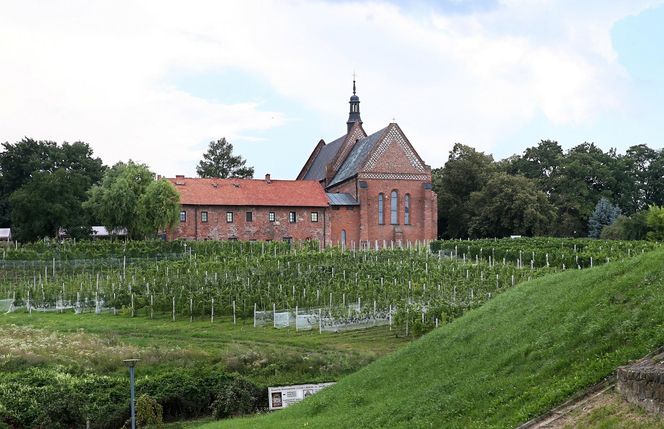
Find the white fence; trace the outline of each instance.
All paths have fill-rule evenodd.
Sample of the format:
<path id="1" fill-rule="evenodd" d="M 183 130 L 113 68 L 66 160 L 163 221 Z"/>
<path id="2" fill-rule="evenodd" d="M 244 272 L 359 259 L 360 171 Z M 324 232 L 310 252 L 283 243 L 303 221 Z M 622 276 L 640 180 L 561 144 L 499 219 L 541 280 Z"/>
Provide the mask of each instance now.
<path id="1" fill-rule="evenodd" d="M 278 329 L 289 328 L 294 328 L 298 331 L 303 330 L 313 330 L 317 329 L 321 332 L 339 332 L 370 328 L 370 327 L 392 325 L 392 308 L 386 310 L 366 309 L 355 303 L 344 307 L 328 308 L 314 308 L 278 309 L 274 308 L 270 311 L 254 311 L 254 327 L 271 326 Z"/>

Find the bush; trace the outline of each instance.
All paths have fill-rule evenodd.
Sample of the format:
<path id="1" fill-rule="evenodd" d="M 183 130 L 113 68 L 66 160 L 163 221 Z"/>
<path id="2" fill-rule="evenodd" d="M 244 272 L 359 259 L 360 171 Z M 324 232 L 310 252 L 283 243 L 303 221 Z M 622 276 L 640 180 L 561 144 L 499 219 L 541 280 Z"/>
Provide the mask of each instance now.
<path id="1" fill-rule="evenodd" d="M 137 399 L 136 408 L 136 422 L 138 427 L 144 427 L 148 426 L 159 429 L 163 428 L 163 409 L 161 405 L 147 394 L 143 394 Z"/>
<path id="2" fill-rule="evenodd" d="M 208 367 L 200 369 L 184 369 L 164 372 L 148 379 L 138 380 L 136 389 L 141 393 L 147 393 L 163 406 L 163 415 L 165 420 L 171 420 L 198 417 L 207 414 L 214 399 L 214 394 L 229 382 L 230 377 L 221 371 L 212 370 Z"/>
<path id="3" fill-rule="evenodd" d="M 664 207 L 654 206 L 654 205 L 649 208 L 647 215 L 647 221 L 648 231 L 647 236 L 648 240 L 660 241 L 664 240 Z"/>
<path id="4" fill-rule="evenodd" d="M 211 406 L 213 416 L 217 419 L 239 416 L 252 413 L 259 410 L 264 407 L 265 398 L 268 396 L 265 390 L 244 379 L 238 378 L 227 383 L 216 396 L 214 401 Z"/>

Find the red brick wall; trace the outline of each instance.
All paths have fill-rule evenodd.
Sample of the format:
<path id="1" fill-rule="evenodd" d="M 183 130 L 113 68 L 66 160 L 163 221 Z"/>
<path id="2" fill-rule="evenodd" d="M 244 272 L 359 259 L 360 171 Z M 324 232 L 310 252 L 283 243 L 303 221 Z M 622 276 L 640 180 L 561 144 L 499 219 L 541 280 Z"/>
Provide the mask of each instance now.
<path id="1" fill-rule="evenodd" d="M 347 181 L 328 189 L 326 192 L 335 193 L 346 193 L 350 194 L 357 199 L 357 192 L 356 179 L 352 179 Z"/>
<path id="2" fill-rule="evenodd" d="M 431 240 L 436 238 L 436 230 L 437 214 L 435 204 L 436 196 L 432 191 L 424 189 L 424 182 L 408 180 L 372 180 L 366 180 L 368 187 L 360 191 L 360 203 L 366 211 L 365 222 L 362 227 L 366 229 L 367 237 L 373 248 L 375 240 L 390 242 L 400 240 L 405 243 L 409 241 L 414 242 L 418 240 Z M 391 190 L 398 190 L 397 225 L 391 225 Z M 384 195 L 384 225 L 379 225 L 378 220 L 378 196 L 381 191 Z M 410 195 L 410 224 L 404 224 L 405 212 L 404 202 L 406 193 Z"/>
<path id="3" fill-rule="evenodd" d="M 325 236 L 326 208 L 294 207 L 254 207 L 232 206 L 184 206 L 180 209 L 186 211 L 186 222 L 180 222 L 171 237 L 175 239 L 180 238 L 196 240 L 212 239 L 219 240 L 226 240 L 234 237 L 240 240 L 282 240 L 286 237 L 290 237 L 294 240 L 304 240 L 311 239 L 323 242 Z M 297 223 L 289 223 L 289 211 L 295 211 L 297 215 Z M 233 212 L 233 223 L 228 223 L 226 219 L 226 212 Z M 311 222 L 311 212 L 318 212 L 318 222 Z M 271 211 L 275 212 L 275 222 L 270 222 L 267 214 Z M 205 224 L 200 217 L 205 210 L 208 214 L 208 220 Z M 248 222 L 245 215 L 248 211 L 252 211 L 252 221 Z"/>
<path id="4" fill-rule="evenodd" d="M 360 206 L 338 206 L 336 207 L 330 207 L 328 210 L 330 221 L 330 243 L 333 245 L 339 245 L 342 237 L 342 230 L 346 230 L 346 247 L 350 249 L 351 247 L 359 248 L 360 234 Z"/>

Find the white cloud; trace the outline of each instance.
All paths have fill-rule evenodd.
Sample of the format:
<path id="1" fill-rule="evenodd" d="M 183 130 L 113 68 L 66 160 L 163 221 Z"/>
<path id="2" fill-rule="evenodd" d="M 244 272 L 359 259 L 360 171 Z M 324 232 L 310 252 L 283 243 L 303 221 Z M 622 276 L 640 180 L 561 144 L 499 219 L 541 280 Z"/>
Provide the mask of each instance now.
<path id="1" fill-rule="evenodd" d="M 200 143 L 221 135 L 252 140 L 252 132 L 277 127 L 289 120 L 289 112 L 271 112 L 254 103 L 221 103 L 198 98 L 166 84 L 173 73 L 219 71 L 231 66 L 265 78 L 279 94 L 336 119 L 349 91 L 350 72 L 357 70 L 363 117 L 368 131 L 380 129 L 394 116 L 428 163 L 441 166 L 455 140 L 490 151 L 495 143 L 541 113 L 556 124 L 584 122 L 609 109 L 620 109 L 628 77 L 617 62 L 609 37 L 612 24 L 629 15 L 638 13 L 656 1 L 586 2 L 505 0 L 494 9 L 468 14 L 413 16 L 387 3 L 262 2 L 174 1 L 125 1 L 99 2 L 18 2 L 6 4 L 0 17 L 0 95 L 0 138 L 12 141 L 27 135 L 61 141 L 79 139 L 92 142 L 96 151 L 107 163 L 131 157 L 146 162 L 161 173 L 191 172 L 201 152 Z M 292 165 L 293 176 L 301 166 Z"/>

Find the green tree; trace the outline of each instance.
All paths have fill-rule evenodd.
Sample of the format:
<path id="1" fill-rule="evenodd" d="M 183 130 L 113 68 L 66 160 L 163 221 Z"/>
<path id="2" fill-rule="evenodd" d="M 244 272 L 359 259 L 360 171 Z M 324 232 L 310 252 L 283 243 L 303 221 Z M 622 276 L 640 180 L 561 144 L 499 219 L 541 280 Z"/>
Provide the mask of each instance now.
<path id="1" fill-rule="evenodd" d="M 594 210 L 588 221 L 589 238 L 599 238 L 604 227 L 613 224 L 620 215 L 621 211 L 619 207 L 611 204 L 609 200 L 605 198 L 601 198 L 596 205 Z"/>
<path id="2" fill-rule="evenodd" d="M 227 142 L 225 138 L 209 143 L 208 151 L 204 154 L 196 169 L 199 176 L 205 178 L 211 177 L 216 178 L 252 178 L 254 173 L 254 167 L 245 167 L 246 161 L 242 157 L 233 155 L 233 145 Z"/>
<path id="3" fill-rule="evenodd" d="M 554 178 L 558 175 L 564 157 L 562 148 L 557 141 L 549 140 L 541 140 L 537 146 L 527 148 L 524 152 L 523 156 L 513 158 L 509 164 L 507 172 L 513 175 L 518 174 L 530 179 L 535 180 L 539 189 L 550 195 L 554 189 Z"/>
<path id="4" fill-rule="evenodd" d="M 100 180 L 103 174 L 104 166 L 99 158 L 93 158 L 90 145 L 80 142 L 70 144 L 66 142 L 59 146 L 53 141 L 39 141 L 26 138 L 14 144 L 6 143 L 2 145 L 4 150 L 0 155 L 0 226 L 6 227 L 11 226 L 17 239 L 22 241 L 35 240 L 45 236 L 55 236 L 60 228 L 64 228 L 70 235 L 77 236 L 86 235 L 89 231 L 89 221 L 83 214 L 81 207 L 90 186 Z"/>
<path id="5" fill-rule="evenodd" d="M 611 224 L 604 227 L 599 237 L 603 239 L 626 240 L 642 240 L 646 239 L 648 229 L 646 221 L 648 211 L 641 211 L 629 216 L 621 215 Z"/>
<path id="6" fill-rule="evenodd" d="M 660 241 L 664 240 L 664 207 L 656 206 L 654 205 L 649 207 L 646 220 L 648 228 L 647 238 L 650 240 L 655 240 Z"/>
<path id="7" fill-rule="evenodd" d="M 553 188 L 551 192 L 551 201 L 558 209 L 558 221 L 554 234 L 564 236 L 587 236 L 588 221 L 597 203 L 601 197 L 613 198 L 619 185 L 619 181 L 616 175 L 620 170 L 620 164 L 614 150 L 606 154 L 593 143 L 584 143 L 569 150 L 563 159 L 560 168 L 553 178 Z"/>
<path id="8" fill-rule="evenodd" d="M 652 193 L 652 181 L 658 179 L 650 177 L 650 167 L 657 159 L 658 153 L 644 144 L 632 146 L 628 148 L 624 157 L 624 167 L 630 178 L 632 183 L 632 188 L 629 197 L 630 209 L 637 211 L 646 209 L 649 205 L 654 203 Z"/>
<path id="9" fill-rule="evenodd" d="M 494 172 L 496 168 L 492 156 L 476 151 L 474 148 L 457 143 L 450 152 L 449 158 L 444 167 L 433 172 L 433 180 L 434 190 L 438 193 L 439 223 L 439 234 L 447 238 L 463 238 L 468 237 L 468 231 L 471 215 L 469 208 L 469 198 L 471 193 L 481 190 Z"/>
<path id="10" fill-rule="evenodd" d="M 72 185 L 78 186 L 82 184 L 89 187 L 100 180 L 104 172 L 104 167 L 100 158 L 93 158 L 92 150 L 88 144 L 81 142 L 77 142 L 70 144 L 66 142 L 59 146 L 53 141 L 38 141 L 28 138 L 22 140 L 13 144 L 7 142 L 2 144 L 3 150 L 0 154 L 0 227 L 21 227 L 17 225 L 12 225 L 12 206 L 10 202 L 11 195 L 32 180 L 37 173 L 54 173 L 60 169 L 64 170 L 73 177 Z M 81 195 L 78 189 L 66 193 Z M 42 216 L 38 210 L 33 216 Z M 42 177 L 38 179 L 43 182 L 46 178 Z M 76 177 L 82 177 L 82 181 L 77 180 Z M 46 219 L 38 222 L 47 223 Z M 25 201 L 25 195 L 20 198 Z M 22 221 L 25 217 L 19 217 Z"/>
<path id="11" fill-rule="evenodd" d="M 172 228 L 176 225 L 179 219 L 179 194 L 173 185 L 167 179 L 160 179 L 149 184 L 139 199 L 138 204 L 138 216 L 141 221 L 141 229 L 144 234 L 149 235 L 154 234 L 161 230 Z"/>
<path id="12" fill-rule="evenodd" d="M 469 210 L 473 215 L 469 223 L 469 234 L 471 238 L 490 237 L 503 237 L 511 235 L 524 235 L 529 236 L 544 235 L 548 232 L 550 225 L 555 224 L 556 212 L 555 207 L 550 204 L 545 193 L 538 190 L 534 182 L 522 176 L 512 176 L 502 173 L 498 173 L 491 178 L 481 190 L 471 194 Z"/>
<path id="13" fill-rule="evenodd" d="M 154 233 L 157 229 L 171 225 L 173 212 L 177 213 L 179 205 L 179 197 L 171 192 L 175 190 L 162 183 L 154 185 L 154 176 L 146 165 L 134 163 L 131 159 L 128 163 L 117 163 L 106 173 L 100 185 L 94 187 L 88 192 L 89 198 L 83 206 L 111 232 L 122 228 L 126 228 L 130 237 L 135 238 L 141 238 L 150 233 Z"/>
<path id="14" fill-rule="evenodd" d="M 12 223 L 13 233 L 18 241 L 34 241 L 46 236 L 57 237 L 60 227 L 74 237 L 89 236 L 89 223 L 81 208 L 86 192 L 90 185 L 89 178 L 77 173 L 67 171 L 63 169 L 58 169 L 53 172 L 44 171 L 35 173 L 29 181 L 11 195 L 10 202 L 12 209 Z"/>

